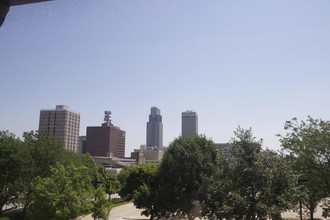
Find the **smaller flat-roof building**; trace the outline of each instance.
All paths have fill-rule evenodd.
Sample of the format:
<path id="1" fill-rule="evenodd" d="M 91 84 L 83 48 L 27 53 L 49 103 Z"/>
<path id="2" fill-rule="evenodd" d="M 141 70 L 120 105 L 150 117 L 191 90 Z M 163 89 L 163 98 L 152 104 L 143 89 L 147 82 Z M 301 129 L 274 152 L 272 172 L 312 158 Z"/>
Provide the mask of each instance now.
<path id="1" fill-rule="evenodd" d="M 111 122 L 110 117 L 111 111 L 106 111 L 105 122 L 100 126 L 91 126 L 87 127 L 86 134 L 86 141 L 84 153 L 88 153 L 93 156 L 104 157 L 110 157 L 125 158 L 125 132 L 118 127 L 114 126 Z"/>

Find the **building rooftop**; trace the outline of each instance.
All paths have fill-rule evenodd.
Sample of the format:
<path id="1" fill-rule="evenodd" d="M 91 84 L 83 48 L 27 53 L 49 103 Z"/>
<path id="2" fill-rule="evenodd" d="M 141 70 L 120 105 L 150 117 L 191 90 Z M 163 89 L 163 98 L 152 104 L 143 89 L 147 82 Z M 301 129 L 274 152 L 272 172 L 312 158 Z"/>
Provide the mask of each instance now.
<path id="1" fill-rule="evenodd" d="M 81 115 L 79 114 L 81 113 L 71 110 L 68 106 L 62 105 L 55 105 L 57 106 L 53 109 L 41 109 L 41 111 L 64 111 L 62 110 L 68 111 L 73 113 Z"/>

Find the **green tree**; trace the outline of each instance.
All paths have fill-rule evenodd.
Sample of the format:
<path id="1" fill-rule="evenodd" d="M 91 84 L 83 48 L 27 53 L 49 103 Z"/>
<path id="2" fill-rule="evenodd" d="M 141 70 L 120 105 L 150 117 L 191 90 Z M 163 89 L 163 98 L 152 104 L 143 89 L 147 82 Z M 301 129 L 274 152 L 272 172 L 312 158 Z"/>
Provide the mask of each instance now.
<path id="1" fill-rule="evenodd" d="M 24 146 L 28 151 L 27 159 L 29 159 L 30 166 L 29 167 L 29 177 L 33 178 L 38 176 L 45 177 L 50 175 L 51 171 L 50 167 L 55 165 L 57 161 L 58 162 L 63 162 L 63 159 L 66 152 L 64 148 L 64 145 L 53 137 L 31 131 L 32 132 L 24 132 L 23 137 Z"/>
<path id="2" fill-rule="evenodd" d="M 86 167 L 64 166 L 58 163 L 53 167 L 51 169 L 51 175 L 48 177 L 37 177 L 34 182 L 32 190 L 32 194 L 29 209 L 29 214 L 32 219 L 71 219 L 80 215 L 90 212 L 92 207 L 93 191 L 91 183 L 91 179 L 88 174 L 88 170 Z"/>
<path id="3" fill-rule="evenodd" d="M 322 198 L 329 196 L 330 182 L 330 122 L 320 119 L 313 119 L 312 117 L 308 116 L 307 120 L 305 121 L 294 118 L 290 121 L 286 121 L 284 128 L 287 132 L 285 136 L 279 135 L 281 144 L 284 150 L 288 151 L 294 157 L 294 169 L 300 174 L 300 178 L 309 181 L 305 181 L 303 190 L 305 195 L 303 203 L 306 205 L 309 210 L 311 215 L 311 219 L 313 219 L 313 212 L 317 203 L 321 201 Z"/>
<path id="4" fill-rule="evenodd" d="M 262 184 L 259 190 L 259 201 L 258 205 L 263 216 L 267 216 L 273 219 L 281 219 L 281 213 L 285 211 L 294 207 L 298 198 L 298 189 L 296 184 L 298 177 L 294 171 L 293 173 L 291 160 L 282 154 L 277 153 L 273 151 L 267 150 L 263 150 L 258 154 L 256 164 L 257 169 L 261 171 L 260 179 L 262 180 Z"/>
<path id="5" fill-rule="evenodd" d="M 228 174 L 230 172 L 229 167 L 228 161 L 221 157 L 220 157 L 216 165 L 215 173 L 210 177 L 208 181 L 204 181 L 201 188 L 201 192 L 203 208 L 203 215 L 207 216 L 207 219 L 213 220 L 220 219 L 230 219 L 234 208 L 230 203 L 229 199 L 233 195 L 232 186 L 232 181 L 229 179 Z"/>
<path id="6" fill-rule="evenodd" d="M 307 175 L 301 174 L 298 179 L 299 195 L 300 202 L 302 203 L 302 208 L 306 208 L 308 211 L 311 220 L 315 219 L 314 218 L 314 212 L 315 212 L 318 205 L 321 201 L 322 199 L 326 197 L 324 191 L 319 189 L 320 181 L 319 179 L 315 179 Z"/>
<path id="7" fill-rule="evenodd" d="M 217 170 L 210 180 L 204 188 L 204 211 L 210 219 L 244 219 L 248 220 L 263 219 L 270 217 L 273 219 L 281 219 L 281 213 L 291 207 L 293 201 L 292 194 L 295 192 L 292 187 L 295 183 L 294 179 L 294 175 L 291 171 L 290 161 L 281 155 L 269 150 L 262 150 L 261 146 L 262 140 L 257 141 L 253 135 L 251 129 L 245 130 L 240 127 L 234 132 L 235 136 L 231 141 L 230 145 L 231 153 L 231 157 L 218 163 Z"/>
<path id="8" fill-rule="evenodd" d="M 100 179 L 102 175 L 99 171 L 99 167 L 103 167 L 97 165 L 95 160 L 94 159 L 89 153 L 86 153 L 82 155 L 80 159 L 80 164 L 86 167 L 87 167 L 89 176 L 94 180 L 100 180 Z"/>
<path id="9" fill-rule="evenodd" d="M 0 131 L 0 217 L 1 215 L 3 206 L 6 204 L 15 204 L 20 194 L 23 185 L 22 176 L 22 170 L 25 165 L 24 160 L 24 154 L 21 148 L 22 142 L 12 134 L 7 131 Z"/>
<path id="10" fill-rule="evenodd" d="M 107 200 L 106 195 L 105 188 L 101 186 L 100 186 L 96 188 L 94 194 L 94 198 L 93 209 L 92 207 L 93 212 L 92 216 L 96 219 L 107 220 L 109 216 L 110 212 L 110 202 Z"/>
<path id="11" fill-rule="evenodd" d="M 121 187 L 119 194 L 120 196 L 128 199 L 129 200 L 133 199 L 133 194 L 136 189 L 137 191 L 139 187 L 146 184 L 149 185 L 153 180 L 154 176 L 153 172 L 155 172 L 157 165 L 153 164 L 140 164 L 132 166 L 126 167 L 122 169 L 118 176 L 118 180 L 120 181 Z"/>
<path id="12" fill-rule="evenodd" d="M 133 199 L 134 205 L 138 208 L 143 209 L 142 214 L 146 216 L 150 216 L 150 220 L 154 218 L 156 213 L 155 206 L 155 200 L 157 188 L 157 180 L 158 168 L 159 168 L 158 164 L 143 164 L 145 165 L 140 165 L 140 167 L 139 172 L 140 172 L 143 177 L 144 175 L 145 180 L 142 184 L 138 186 L 138 188 L 133 191 Z"/>
<path id="13" fill-rule="evenodd" d="M 232 206 L 236 208 L 232 211 L 235 218 L 242 219 L 254 220 L 259 213 L 258 206 L 257 207 L 258 202 L 259 190 L 262 186 L 262 181 L 260 178 L 262 171 L 257 169 L 256 164 L 257 156 L 260 152 L 262 150 L 261 146 L 262 140 L 257 141 L 254 136 L 251 129 L 245 130 L 239 127 L 234 133 L 235 137 L 231 141 L 231 152 L 232 156 L 230 159 L 231 173 L 230 171 L 229 176 L 232 181 L 232 185 L 235 190 L 230 199 L 233 203 Z"/>
<path id="14" fill-rule="evenodd" d="M 64 148 L 63 144 L 56 140 L 54 137 L 48 136 L 31 131 L 32 132 L 25 132 L 23 135 L 23 143 L 22 147 L 25 149 L 26 153 L 25 159 L 27 164 L 23 172 L 24 183 L 24 193 L 21 194 L 21 203 L 24 204 L 24 214 L 28 206 L 29 206 L 31 198 L 31 194 L 33 186 L 34 179 L 38 177 L 47 177 L 51 175 L 51 166 L 55 166 L 56 163 L 62 163 L 64 156 L 67 153 Z"/>
<path id="15" fill-rule="evenodd" d="M 195 137 L 179 137 L 172 142 L 165 154 L 160 166 L 158 178 L 159 182 L 156 196 L 155 209 L 157 217 L 186 216 L 190 219 L 193 219 L 201 215 L 200 208 L 201 197 L 200 190 L 204 182 L 206 182 L 215 173 L 215 167 L 219 154 L 217 149 L 212 141 L 203 136 L 197 136 Z"/>
<path id="16" fill-rule="evenodd" d="M 288 133 L 284 136 L 279 135 L 283 149 L 289 151 L 295 158 L 296 167 L 301 173 L 318 178 L 321 182 L 319 188 L 329 194 L 330 184 L 330 122 L 319 119 L 314 119 L 308 115 L 307 121 L 299 121 L 295 118 L 286 122 L 284 127 L 287 132 Z"/>
<path id="17" fill-rule="evenodd" d="M 49 184 L 51 184 L 50 176 L 54 177 L 54 168 L 59 169 L 59 165 L 60 165 L 66 168 L 70 167 L 77 168 L 77 172 L 83 171 L 78 175 L 82 175 L 90 179 L 94 179 L 99 177 L 98 169 L 99 169 L 92 157 L 88 154 L 81 156 L 73 153 L 64 149 L 63 143 L 59 142 L 53 137 L 33 132 L 26 132 L 23 136 L 23 141 L 8 132 L 0 132 L 0 204 L 1 208 L 6 203 L 16 204 L 17 203 L 25 205 L 24 214 L 27 207 L 29 207 L 32 199 L 31 194 L 36 191 L 35 184 L 42 182 L 40 179 L 44 180 Z"/>
<path id="18" fill-rule="evenodd" d="M 113 173 L 107 171 L 103 166 L 99 166 L 98 169 L 98 179 L 103 182 L 103 187 L 108 195 L 109 200 L 110 200 L 111 194 L 116 193 L 119 191 L 120 187 L 120 183 L 117 178 L 117 175 Z"/>
<path id="19" fill-rule="evenodd" d="M 150 219 L 153 219 L 155 215 L 155 211 L 154 207 L 156 186 L 156 179 L 158 172 L 159 164 L 140 164 L 133 166 L 127 167 L 122 170 L 119 175 L 118 178 L 121 183 L 121 188 L 119 194 L 123 197 L 129 200 L 133 199 L 134 204 L 137 208 L 144 209 L 141 213 L 147 216 L 150 216 Z"/>

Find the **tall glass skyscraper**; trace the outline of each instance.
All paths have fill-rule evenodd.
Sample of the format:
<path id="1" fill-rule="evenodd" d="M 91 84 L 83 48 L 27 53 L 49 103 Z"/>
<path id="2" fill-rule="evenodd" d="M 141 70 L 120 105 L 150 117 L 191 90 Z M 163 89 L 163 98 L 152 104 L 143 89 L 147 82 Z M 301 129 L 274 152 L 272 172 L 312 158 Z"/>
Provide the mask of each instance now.
<path id="1" fill-rule="evenodd" d="M 198 134 L 198 116 L 196 112 L 190 111 L 184 111 L 186 112 L 182 112 L 182 137 L 188 137 L 197 136 Z"/>
<path id="2" fill-rule="evenodd" d="M 162 117 L 160 113 L 160 110 L 156 107 L 152 107 L 151 110 L 151 112 L 149 116 L 149 120 L 147 123 L 146 141 L 146 145 L 147 147 L 151 147 L 162 148 L 163 146 L 163 128 Z"/>

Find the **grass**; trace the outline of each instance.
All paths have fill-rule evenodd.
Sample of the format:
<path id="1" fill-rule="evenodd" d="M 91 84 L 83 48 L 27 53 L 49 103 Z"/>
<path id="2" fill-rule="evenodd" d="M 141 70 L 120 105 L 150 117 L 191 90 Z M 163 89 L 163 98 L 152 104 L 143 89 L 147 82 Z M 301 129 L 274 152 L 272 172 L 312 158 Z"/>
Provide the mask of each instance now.
<path id="1" fill-rule="evenodd" d="M 132 201 L 128 201 L 123 199 L 113 199 L 112 201 L 111 199 L 110 207 L 111 209 L 115 207 L 130 203 Z"/>

